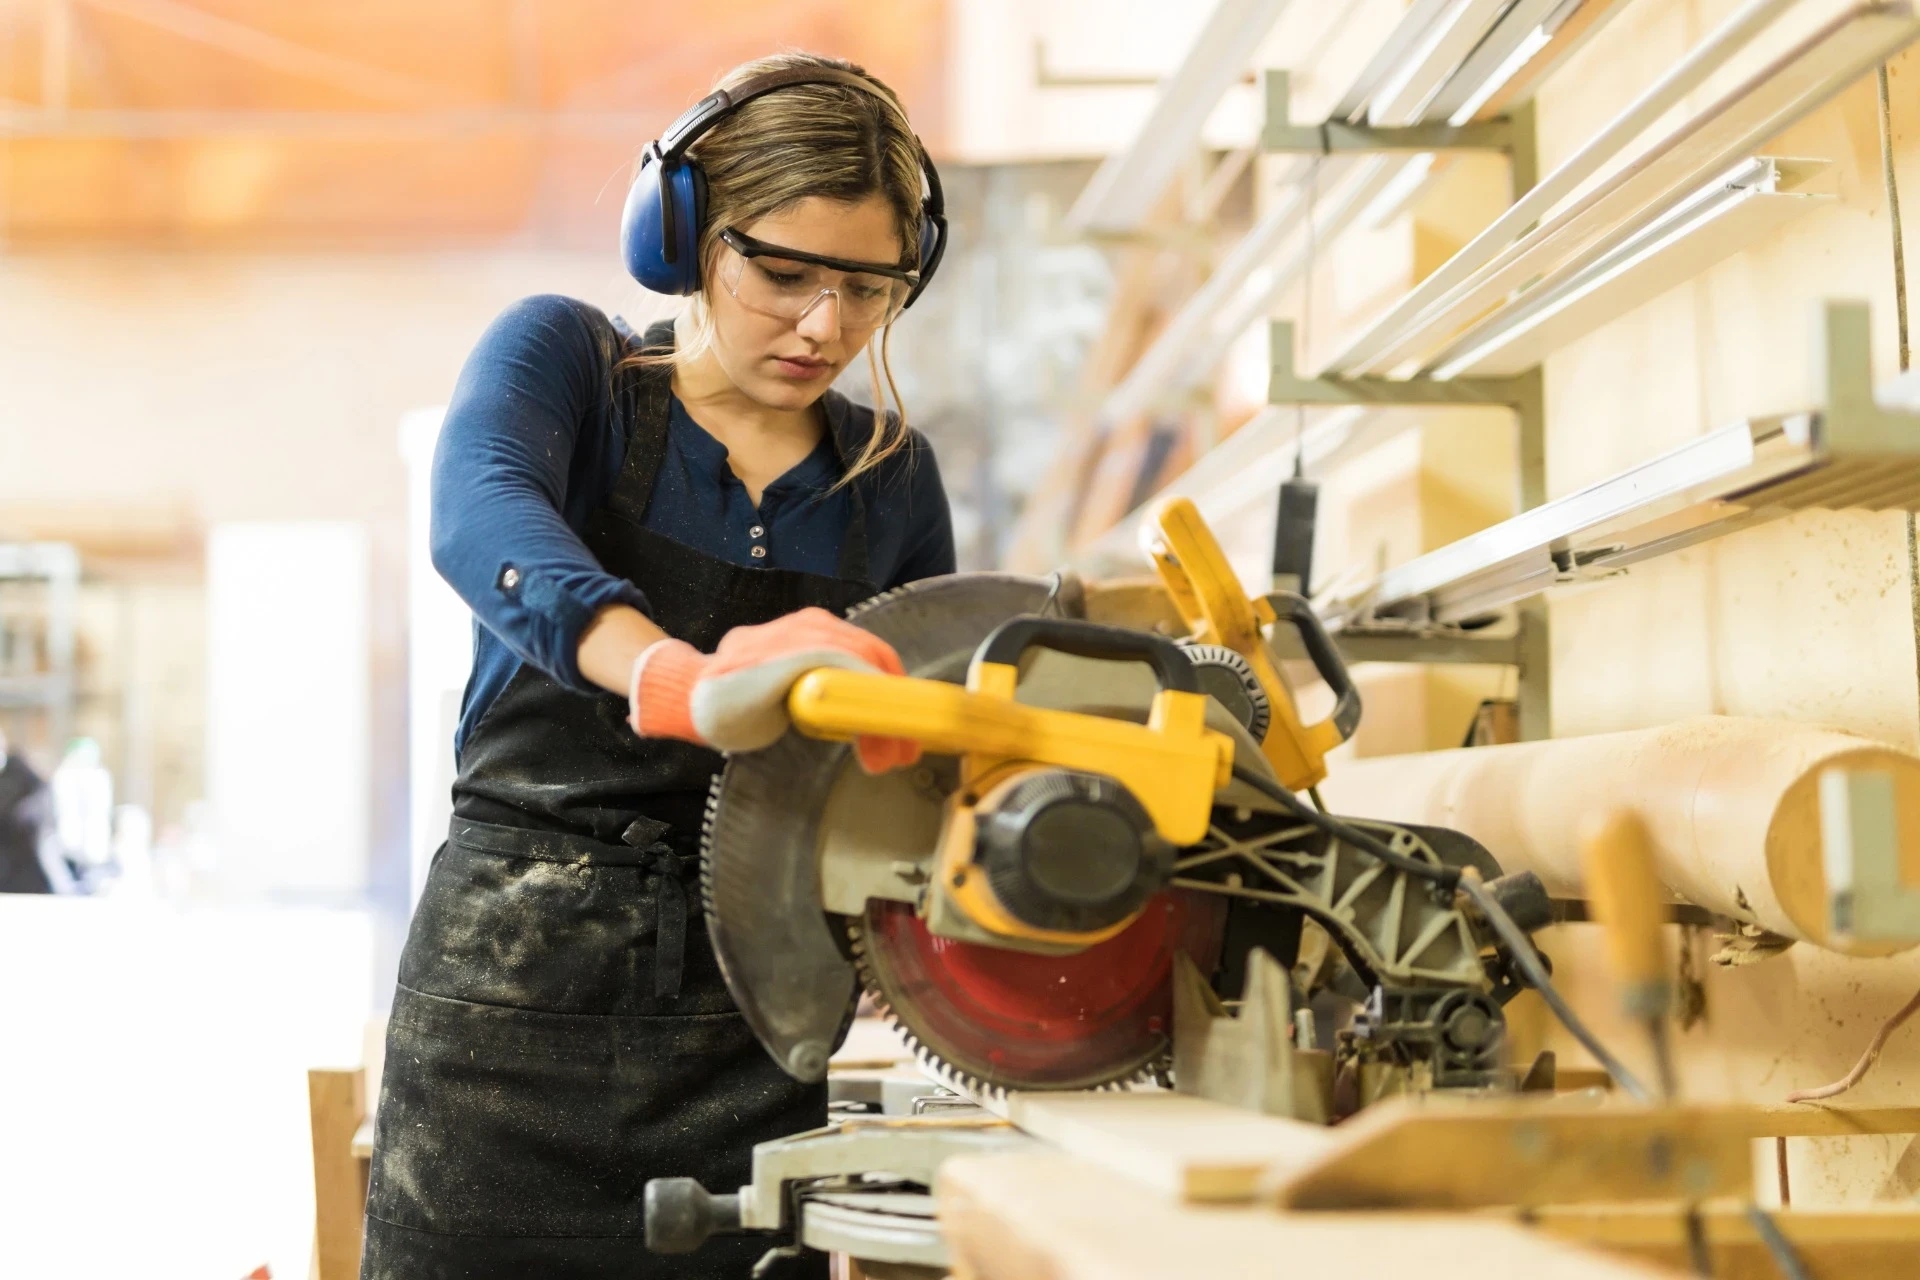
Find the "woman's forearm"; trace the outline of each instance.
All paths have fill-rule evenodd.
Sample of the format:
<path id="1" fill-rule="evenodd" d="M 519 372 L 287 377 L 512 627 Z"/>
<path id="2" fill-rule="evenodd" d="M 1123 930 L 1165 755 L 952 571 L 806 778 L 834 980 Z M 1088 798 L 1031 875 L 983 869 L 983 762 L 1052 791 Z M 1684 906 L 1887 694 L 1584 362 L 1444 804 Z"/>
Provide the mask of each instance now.
<path id="1" fill-rule="evenodd" d="M 615 604 L 601 609 L 581 634 L 577 650 L 577 663 L 581 674 L 595 684 L 611 692 L 626 696 L 634 661 L 648 646 L 664 638 L 666 633 L 644 614 L 629 605 Z"/>

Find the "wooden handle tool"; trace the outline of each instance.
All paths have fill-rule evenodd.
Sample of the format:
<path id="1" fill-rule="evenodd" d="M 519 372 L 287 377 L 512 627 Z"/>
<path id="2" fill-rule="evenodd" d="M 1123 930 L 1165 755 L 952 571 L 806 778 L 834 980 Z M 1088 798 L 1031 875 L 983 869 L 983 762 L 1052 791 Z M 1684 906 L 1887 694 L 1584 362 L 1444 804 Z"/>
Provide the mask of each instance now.
<path id="1" fill-rule="evenodd" d="M 1664 929 L 1668 893 L 1658 878 L 1651 841 L 1643 821 L 1631 811 L 1616 811 L 1588 833 L 1583 843 L 1583 867 L 1591 914 L 1605 929 L 1608 955 L 1626 1013 L 1646 1023 L 1656 1052 L 1663 1093 L 1670 1098 L 1674 1092 L 1674 1076 L 1665 1023 L 1672 1003 L 1672 987 Z"/>

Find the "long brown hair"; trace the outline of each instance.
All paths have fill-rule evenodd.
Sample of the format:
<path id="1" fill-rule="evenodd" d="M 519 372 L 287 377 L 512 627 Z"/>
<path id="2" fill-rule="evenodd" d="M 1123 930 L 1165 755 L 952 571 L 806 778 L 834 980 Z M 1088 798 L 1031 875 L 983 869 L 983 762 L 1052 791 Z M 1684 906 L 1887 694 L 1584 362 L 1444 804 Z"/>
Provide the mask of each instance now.
<path id="1" fill-rule="evenodd" d="M 902 266 L 917 268 L 922 221 L 920 148 L 895 91 L 850 61 L 794 51 L 749 61 L 724 74 L 714 87 L 727 90 L 755 76 L 793 69 L 828 68 L 860 75 L 882 92 L 878 95 L 840 84 L 796 84 L 748 101 L 702 136 L 688 152 L 704 168 L 707 217 L 697 243 L 703 283 L 683 318 L 683 338 L 670 356 L 633 355 L 621 364 L 686 363 L 706 354 L 714 339 L 712 315 L 705 295 L 722 228 L 747 225 L 811 197 L 851 203 L 881 194 L 892 210 L 903 247 Z M 905 409 L 889 362 L 890 323 L 866 346 L 877 422 L 869 440 L 841 480 L 843 485 L 906 448 L 909 440 Z M 897 412 L 887 414 L 882 393 L 883 381 Z"/>

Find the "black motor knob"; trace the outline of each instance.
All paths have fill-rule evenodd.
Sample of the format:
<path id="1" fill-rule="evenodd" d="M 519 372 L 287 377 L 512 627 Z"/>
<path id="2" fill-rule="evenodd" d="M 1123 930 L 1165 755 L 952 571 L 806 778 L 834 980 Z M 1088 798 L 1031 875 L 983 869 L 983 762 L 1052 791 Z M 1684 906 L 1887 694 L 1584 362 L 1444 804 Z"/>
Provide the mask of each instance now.
<path id="1" fill-rule="evenodd" d="M 696 1179 L 684 1177 L 650 1179 L 644 1189 L 644 1220 L 645 1242 L 650 1251 L 665 1254 L 681 1254 L 695 1252 L 716 1232 L 737 1231 L 740 1225 L 740 1204 L 738 1194 L 713 1196 Z"/>
<path id="2" fill-rule="evenodd" d="M 1032 927 L 1068 932 L 1089 932 L 1123 922 L 1171 878 L 1174 852 L 1135 796 L 1121 784 L 1104 776 L 1052 769 L 1019 779 L 1002 793 L 991 813 L 980 814 L 975 858 L 986 871 L 993 894 L 1013 917 Z"/>

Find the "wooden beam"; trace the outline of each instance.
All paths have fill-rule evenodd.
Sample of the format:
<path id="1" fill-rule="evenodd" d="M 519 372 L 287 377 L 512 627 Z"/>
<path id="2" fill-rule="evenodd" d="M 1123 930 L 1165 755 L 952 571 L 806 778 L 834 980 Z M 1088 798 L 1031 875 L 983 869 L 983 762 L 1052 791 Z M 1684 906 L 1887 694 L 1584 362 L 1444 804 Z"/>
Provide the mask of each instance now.
<path id="1" fill-rule="evenodd" d="M 1306 1165 L 1338 1145 L 1333 1132 L 1322 1126 L 1252 1113 L 1209 1100 L 1180 1094 L 1095 1092 L 1056 1094 L 1017 1094 L 1009 1097 L 1007 1116 L 1016 1126 L 1076 1156 L 1132 1178 L 1163 1193 L 1191 1202 L 1250 1202 L 1273 1167 Z"/>
<path id="2" fill-rule="evenodd" d="M 1335 1128 L 1257 1114 L 1194 1097 L 1161 1092 L 1012 1095 L 1006 1115 L 1015 1125 L 1061 1149 L 1177 1198 L 1198 1203 L 1233 1203 L 1260 1197 L 1294 1210 L 1377 1208 L 1461 1209 L 1486 1206 L 1645 1200 L 1695 1200 L 1742 1193 L 1750 1186 L 1752 1121 L 1739 1108 L 1600 1106 L 1550 1098 L 1481 1099 L 1397 1098 L 1376 1104 Z"/>
<path id="3" fill-rule="evenodd" d="M 312 1069 L 308 1073 L 315 1193 L 315 1254 L 317 1261 L 315 1280 L 352 1280 L 359 1275 L 367 1191 L 367 1166 L 352 1152 L 355 1136 L 366 1114 L 364 1070 L 356 1068 L 348 1070 Z"/>
<path id="4" fill-rule="evenodd" d="M 1841 1211 L 1776 1211 L 1770 1216 L 1813 1276 L 1865 1280 L 1909 1280 L 1920 1267 L 1920 1211 L 1905 1205 L 1876 1205 Z M 1530 1214 L 1528 1221 L 1549 1236 L 1643 1261 L 1683 1269 L 1689 1265 L 1686 1218 L 1673 1206 L 1610 1206 L 1553 1207 Z M 1716 1204 L 1701 1214 L 1716 1280 L 1777 1280 L 1783 1274 L 1743 1208 Z"/>
<path id="5" fill-rule="evenodd" d="M 71 91 L 73 28 L 72 0 L 43 0 L 43 17 L 41 37 L 41 80 L 39 101 L 50 110 L 63 111 L 69 106 Z"/>
<path id="6" fill-rule="evenodd" d="M 78 0 L 90 7 L 152 26 L 176 36 L 258 64 L 280 74 L 311 80 L 361 98 L 404 104 L 432 102 L 441 92 L 428 82 L 327 53 L 174 0 Z"/>
<path id="7" fill-rule="evenodd" d="M 1876 1107 L 1860 1108 L 1830 1107 L 1812 1103 L 1741 1107 L 1738 1115 L 1747 1122 L 1749 1135 L 1754 1138 L 1781 1137 L 1824 1137 L 1891 1134 L 1920 1134 L 1920 1107 Z"/>
<path id="8" fill-rule="evenodd" d="M 1535 1280 L 1626 1280 L 1672 1274 L 1630 1260 L 1604 1257 L 1493 1219 L 1430 1215 L 1370 1214 L 1279 1215 L 1252 1210 L 1181 1204 L 1124 1175 L 1057 1151 L 949 1159 L 938 1172 L 936 1206 L 958 1280 L 1164 1280 L 1199 1276 L 1211 1280 L 1271 1280 L 1276 1276 L 1418 1276 L 1423 1280 L 1474 1280 L 1523 1276 Z"/>

